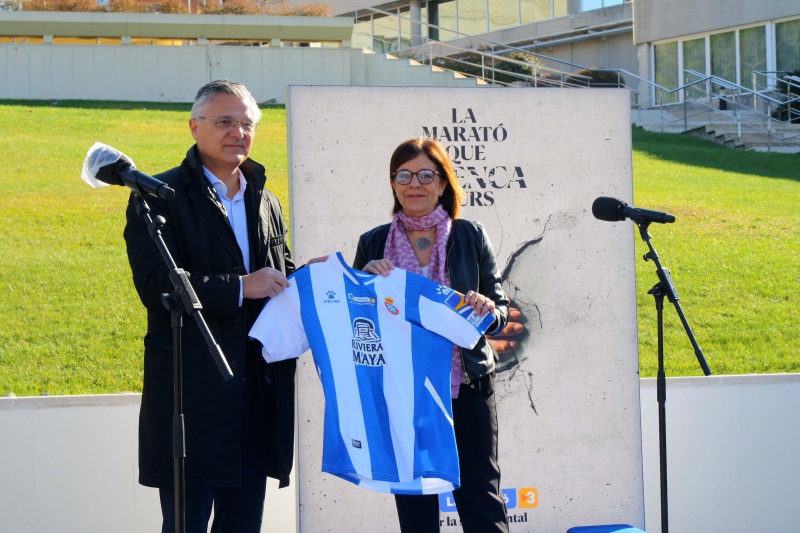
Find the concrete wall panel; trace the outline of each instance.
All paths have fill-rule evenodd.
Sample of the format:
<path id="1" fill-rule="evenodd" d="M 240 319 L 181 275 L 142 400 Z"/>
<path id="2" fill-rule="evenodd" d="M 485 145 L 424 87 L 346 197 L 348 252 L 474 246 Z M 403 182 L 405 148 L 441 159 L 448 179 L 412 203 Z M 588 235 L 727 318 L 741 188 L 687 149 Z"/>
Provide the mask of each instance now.
<path id="1" fill-rule="evenodd" d="M 214 46 L 171 47 L 139 45 L 72 45 L 0 44 L 0 99 L 82 99 L 167 102 L 191 102 L 198 88 L 209 81 L 224 78 L 240 81 L 250 88 L 257 101 L 261 102 L 273 99 L 282 104 L 286 86 L 294 84 L 341 85 L 402 85 L 413 80 L 429 85 L 453 85 L 452 75 L 443 73 L 430 75 L 428 67 L 415 67 L 425 74 L 409 73 L 408 61 L 398 60 L 389 61 L 383 55 L 365 54 L 359 49 L 335 48 L 290 48 Z M 460 85 L 476 83 L 460 81 Z"/>
<path id="2" fill-rule="evenodd" d="M 794 533 L 800 520 L 797 496 L 800 492 L 800 457 L 796 450 L 800 435 L 800 374 L 668 378 L 666 410 L 670 530 L 685 533 L 725 532 L 730 533 Z M 0 398 L 0 530 L 12 532 L 49 533 L 53 531 L 147 533 L 160 529 L 160 514 L 157 491 L 137 485 L 135 443 L 140 394 L 17 398 Z M 642 440 L 643 445 L 646 531 L 660 533 L 660 504 L 657 405 L 655 379 L 642 379 L 641 384 Z M 296 533 L 297 483 L 293 478 L 291 488 L 279 490 L 269 481 L 263 532 Z M 367 533 L 355 526 L 348 531 Z M 537 517 L 534 511 L 530 515 L 535 525 Z"/>
<path id="3" fill-rule="evenodd" d="M 683 533 L 793 533 L 800 519 L 797 497 L 800 492 L 800 457 L 796 450 L 800 435 L 800 375 L 796 374 L 668 378 L 666 412 L 669 478 L 669 514 L 671 530 Z M 138 486 L 135 443 L 140 395 L 136 394 L 57 397 L 0 398 L 0 531 L 33 533 L 113 531 L 117 533 L 149 533 L 160 529 L 160 512 L 156 490 Z M 655 379 L 641 379 L 642 438 L 647 532 L 660 533 L 660 503 L 657 408 Z M 295 479 L 289 488 L 278 490 L 270 479 L 262 531 L 272 533 L 297 533 Z M 394 523 L 394 513 L 386 513 L 385 521 Z M 354 526 L 348 532 L 371 533 Z M 114 475 L 104 480 L 106 470 Z M 63 476 L 52 470 L 66 471 Z"/>
<path id="4" fill-rule="evenodd" d="M 707 32 L 785 17 L 791 17 L 799 14 L 796 0 L 705 0 L 701 2 L 694 0 L 636 0 L 634 12 L 634 41 L 640 43 L 676 38 L 681 36 Z"/>
<path id="5" fill-rule="evenodd" d="M 30 47 L 22 45 L 9 45 L 11 46 L 0 47 L 5 52 L 5 56 L 8 74 L 5 80 L 4 92 L 9 96 L 0 95 L 6 98 L 32 98 L 31 76 L 30 72 L 31 68 L 31 54 Z"/>
<path id="6" fill-rule="evenodd" d="M 38 519 L 38 466 L 39 458 L 37 448 L 37 417 L 35 412 L 11 411 L 0 412 L 0 465 L 0 504 L 0 526 L 7 531 L 33 532 L 37 530 Z"/>
<path id="7" fill-rule="evenodd" d="M 635 317 L 632 234 L 628 225 L 598 224 L 589 212 L 593 200 L 600 194 L 631 196 L 631 156 L 628 93 L 622 90 L 506 89 L 485 90 L 409 87 L 407 69 L 389 72 L 400 60 L 385 64 L 387 83 L 399 81 L 398 88 L 292 86 L 288 103 L 293 247 L 300 260 L 340 250 L 350 262 L 359 234 L 390 219 L 391 197 L 386 169 L 393 149 L 404 139 L 430 132 L 441 138 L 469 195 L 463 216 L 484 223 L 502 268 L 506 268 L 504 286 L 526 319 L 531 334 L 514 353 L 504 354 L 497 377 L 500 457 L 503 467 L 503 489 L 509 491 L 509 514 L 516 520 L 511 531 L 566 531 L 570 526 L 605 521 L 644 525 Z M 316 533 L 350 531 L 357 522 L 363 531 L 397 531 L 393 506 L 389 496 L 364 490 L 320 472 L 322 397 L 313 361 L 308 353 L 298 361 L 299 475 L 302 531 Z M 521 502 L 532 487 L 538 489 L 541 501 Z M 441 515 L 454 525 L 457 516 L 451 509 Z M 351 209 L 354 191 L 358 191 L 357 209 Z M 454 533 L 461 529 L 448 525 L 442 530 Z M 337 177 L 350 176 L 345 187 Z"/>
<path id="8" fill-rule="evenodd" d="M 794 444 L 800 436 L 800 374 L 781 374 L 777 375 L 715 376 L 704 378 L 667 378 L 665 416 L 667 435 L 669 530 L 690 533 L 720 532 L 733 533 L 793 533 L 800 522 L 800 510 L 795 503 L 800 491 L 800 456 L 796 453 Z M 661 531 L 658 419 L 655 379 L 642 379 L 642 429 L 645 471 L 646 532 L 657 533 Z M 712 371 L 715 363 L 709 361 Z"/>

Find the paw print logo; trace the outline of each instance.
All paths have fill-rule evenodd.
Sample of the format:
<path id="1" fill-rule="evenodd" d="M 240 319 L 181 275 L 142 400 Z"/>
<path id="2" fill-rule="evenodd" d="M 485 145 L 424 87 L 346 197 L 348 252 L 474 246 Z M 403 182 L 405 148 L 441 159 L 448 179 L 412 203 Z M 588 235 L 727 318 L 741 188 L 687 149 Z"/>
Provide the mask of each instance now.
<path id="1" fill-rule="evenodd" d="M 452 291 L 453 293 L 453 289 L 446 287 L 442 285 L 439 285 L 436 290 L 438 294 L 447 295 L 449 295 Z"/>
<path id="2" fill-rule="evenodd" d="M 334 299 L 335 297 L 335 292 L 331 290 L 328 290 L 326 294 L 329 300 L 330 299 Z"/>

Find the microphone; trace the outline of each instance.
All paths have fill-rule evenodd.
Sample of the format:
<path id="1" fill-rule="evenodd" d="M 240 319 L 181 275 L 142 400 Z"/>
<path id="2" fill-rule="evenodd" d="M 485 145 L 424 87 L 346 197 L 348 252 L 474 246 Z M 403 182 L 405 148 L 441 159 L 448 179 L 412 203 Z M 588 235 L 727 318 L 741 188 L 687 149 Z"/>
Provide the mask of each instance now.
<path id="1" fill-rule="evenodd" d="M 96 141 L 88 152 L 83 164 L 81 178 L 90 185 L 96 188 L 108 185 L 117 185 L 126 186 L 140 195 L 148 194 L 163 199 L 170 199 L 174 197 L 174 190 L 163 182 L 137 170 L 132 160 L 126 155 L 111 147 Z"/>
<path id="2" fill-rule="evenodd" d="M 637 223 L 645 222 L 670 223 L 676 221 L 673 215 L 663 212 L 633 207 L 621 200 L 609 197 L 599 197 L 592 203 L 592 212 L 596 219 L 613 222 L 622 221 L 628 218 Z"/>

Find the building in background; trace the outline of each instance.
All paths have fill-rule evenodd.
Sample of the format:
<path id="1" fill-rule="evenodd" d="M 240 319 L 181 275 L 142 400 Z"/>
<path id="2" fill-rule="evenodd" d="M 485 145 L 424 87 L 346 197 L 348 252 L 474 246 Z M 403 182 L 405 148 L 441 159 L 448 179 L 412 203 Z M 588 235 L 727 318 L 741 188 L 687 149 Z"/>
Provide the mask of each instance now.
<path id="1" fill-rule="evenodd" d="M 761 73 L 781 74 L 800 70 L 800 4 L 794 0 L 448 0 L 441 1 L 405 0 L 389 2 L 368 0 L 362 7 L 356 7 L 348 0 L 331 0 L 333 15 L 355 17 L 352 44 L 380 52 L 393 52 L 434 41 L 469 47 L 468 35 L 540 54 L 573 65 L 624 70 L 669 89 L 679 87 L 691 80 L 690 71 L 705 75 L 715 75 L 751 89 L 764 89 L 771 84 Z M 672 100 L 681 98 L 683 93 L 674 93 Z"/>
<path id="2" fill-rule="evenodd" d="M 272 17 L 241 15 L 209 15 L 23 12 L 0 11 L 0 59 L 7 53 L 5 67 L 0 61 L 0 86 L 9 86 L 0 96 L 11 97 L 30 92 L 30 97 L 56 97 L 63 90 L 62 73 L 55 72 L 62 59 L 20 81 L 16 67 L 36 57 L 63 57 L 67 46 L 123 47 L 125 55 L 152 55 L 157 45 L 160 58 L 181 53 L 164 49 L 204 46 L 211 54 L 219 44 L 227 48 L 259 48 L 261 56 L 277 56 L 275 48 L 321 48 L 327 52 L 364 49 L 420 59 L 406 50 L 423 51 L 422 63 L 438 64 L 430 59 L 471 51 L 484 55 L 519 50 L 538 53 L 536 68 L 555 70 L 554 79 L 561 81 L 584 68 L 618 69 L 626 87 L 632 88 L 632 107 L 652 107 L 707 94 L 709 102 L 719 98 L 725 87 L 695 87 L 669 92 L 710 74 L 752 91 L 771 91 L 782 76 L 800 70 L 800 3 L 795 0 L 440 0 L 365 0 L 364 5 L 348 0 L 328 0 L 333 17 Z M 357 67 L 336 68 L 330 57 L 325 59 L 326 68 L 298 68 L 295 62 L 276 59 L 293 83 L 371 84 L 428 84 L 428 77 L 411 74 L 386 77 L 382 62 L 357 59 Z M 73 51 L 74 57 L 114 54 L 102 47 L 103 52 Z M 282 89 L 270 87 L 268 99 L 282 100 Z M 230 67 L 230 63 L 200 59 L 215 69 Z M 32 46 L 60 48 L 48 54 L 28 49 Z M 135 96 L 117 92 L 109 98 L 127 99 Z M 287 0 L 288 5 L 308 4 L 307 0 Z M 35 84 L 37 91 L 24 89 Z"/>
<path id="3" fill-rule="evenodd" d="M 633 5 L 630 0 L 447 0 L 442 2 L 417 0 L 386 3 L 374 2 L 358 8 L 333 0 L 331 9 L 335 15 L 353 16 L 356 21 L 352 40 L 353 46 L 360 46 L 380 52 L 394 52 L 433 41 L 438 41 L 457 47 L 491 50 L 493 43 L 508 45 L 521 50 L 534 52 L 555 59 L 547 65 L 555 68 L 559 61 L 588 67 L 619 68 L 638 72 L 637 53 L 633 41 Z M 476 45 L 469 37 L 477 37 L 486 41 Z M 419 20 L 421 25 L 414 24 L 412 20 Z"/>
<path id="4" fill-rule="evenodd" d="M 800 70 L 800 3 L 789 0 L 636 0 L 634 15 L 634 40 L 639 48 L 640 73 L 664 87 L 673 88 L 683 86 L 695 77 L 692 72 L 720 77 L 747 88 L 761 90 L 771 85 L 765 73 L 779 77 Z"/>

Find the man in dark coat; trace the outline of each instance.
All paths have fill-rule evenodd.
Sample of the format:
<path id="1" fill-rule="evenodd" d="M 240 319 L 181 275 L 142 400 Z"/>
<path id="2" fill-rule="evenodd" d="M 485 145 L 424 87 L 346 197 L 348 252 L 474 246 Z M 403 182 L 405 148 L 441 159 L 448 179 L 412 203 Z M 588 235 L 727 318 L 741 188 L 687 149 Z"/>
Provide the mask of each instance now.
<path id="1" fill-rule="evenodd" d="M 265 168 L 248 157 L 261 113 L 254 98 L 243 85 L 225 80 L 209 83 L 198 91 L 189 123 L 195 143 L 180 166 L 156 176 L 175 190 L 174 198 L 166 200 L 147 197 L 152 217 L 163 216 L 166 221 L 161 233 L 178 267 L 186 270 L 203 308 L 203 316 L 235 375 L 229 382 L 223 379 L 193 318 L 183 319 L 183 410 L 185 414 L 186 532 L 206 531 L 213 504 L 214 518 L 212 532 L 260 532 L 267 476 L 279 479 L 281 488 L 287 484 L 292 465 L 293 441 L 295 360 L 268 366 L 260 355 L 260 345 L 246 336 L 266 300 L 288 286 L 286 275 L 295 269 L 287 244 L 281 207 L 275 195 L 265 188 Z M 172 440 L 173 391 L 173 356 L 171 316 L 161 303 L 161 294 L 173 292 L 168 269 L 136 208 L 132 193 L 124 234 L 135 287 L 148 315 L 144 360 L 144 382 L 139 428 L 139 483 L 160 489 L 164 532 L 175 530 L 175 506 Z"/>

